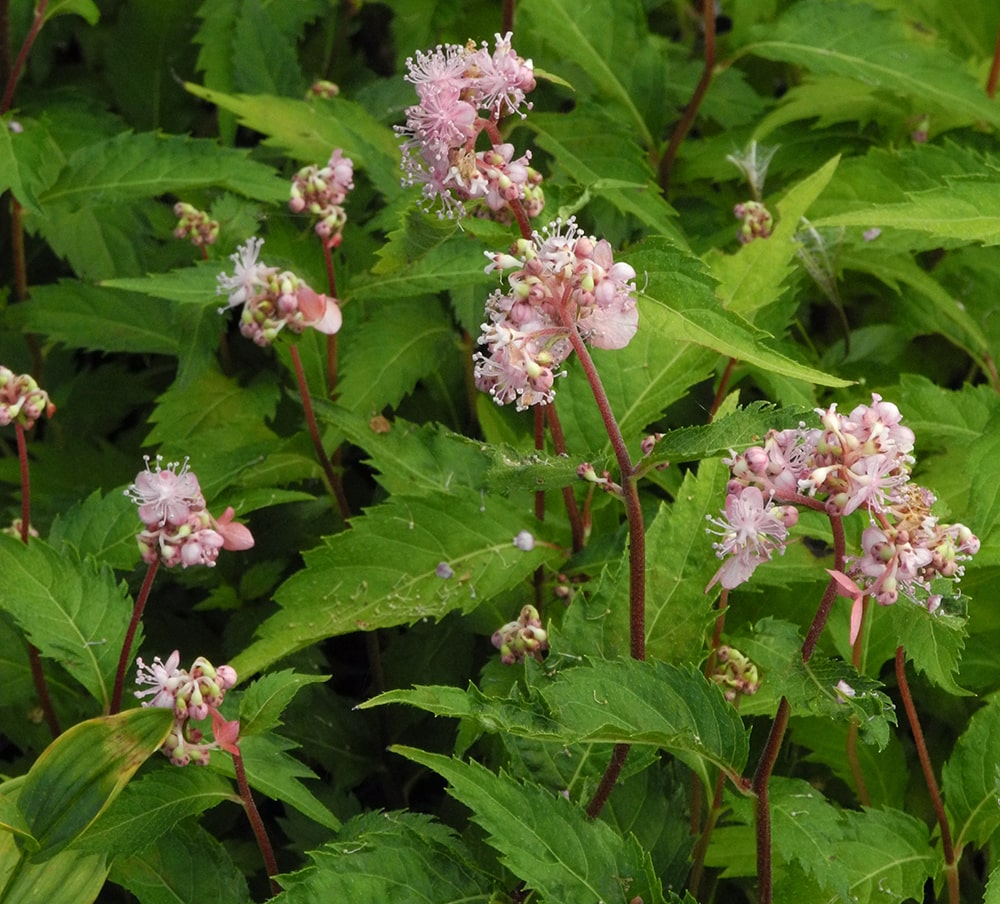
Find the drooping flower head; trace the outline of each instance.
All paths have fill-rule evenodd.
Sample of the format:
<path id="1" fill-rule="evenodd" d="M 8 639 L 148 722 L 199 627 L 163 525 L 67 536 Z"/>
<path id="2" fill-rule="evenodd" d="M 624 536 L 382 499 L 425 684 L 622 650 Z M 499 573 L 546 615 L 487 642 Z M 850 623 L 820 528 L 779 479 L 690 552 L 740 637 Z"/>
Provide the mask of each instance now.
<path id="1" fill-rule="evenodd" d="M 234 513 L 230 506 L 217 521 L 208 511 L 196 476 L 189 468 L 187 461 L 162 464 L 162 456 L 157 456 L 154 469 L 150 469 L 150 459 L 146 456 L 146 467 L 125 491 L 125 495 L 138 506 L 138 515 L 146 528 L 136 536 L 142 559 L 149 564 L 157 561 L 169 568 L 179 564 L 185 568 L 194 565 L 214 566 L 220 549 L 241 550 L 250 548 L 255 544 L 252 535 L 246 527 L 233 521 Z"/>
<path id="2" fill-rule="evenodd" d="M 483 324 L 479 342 L 486 350 L 474 354 L 476 387 L 490 394 L 499 405 L 515 401 L 520 411 L 534 404 L 547 404 L 554 396 L 554 381 L 560 366 L 573 350 L 569 332 L 575 329 L 586 343 L 600 349 L 619 349 L 627 345 L 637 330 L 638 320 L 635 297 L 635 270 L 626 263 L 614 261 L 610 243 L 585 235 L 572 218 L 564 223 L 558 220 L 529 240 L 521 239 L 511 253 L 487 254 L 491 261 L 486 272 L 510 270 L 507 293 L 497 290 L 487 301 L 486 312 L 490 322 Z"/>
<path id="3" fill-rule="evenodd" d="M 260 346 L 270 345 L 284 327 L 298 334 L 310 327 L 328 335 L 338 332 L 342 324 L 342 316 L 337 300 L 316 292 L 292 272 L 264 265 L 257 259 L 264 240 L 251 237 L 231 258 L 234 264 L 233 276 L 222 273 L 217 276 L 217 294 L 229 293 L 228 305 L 219 309 L 222 314 L 229 308 L 241 306 L 240 332 Z"/>
<path id="4" fill-rule="evenodd" d="M 43 413 L 50 418 L 55 412 L 56 408 L 45 391 L 40 389 L 36 381 L 28 374 L 17 375 L 7 368 L 0 365 L 0 426 L 6 426 L 12 423 L 19 423 L 24 430 L 30 430 Z"/>
<path id="5" fill-rule="evenodd" d="M 492 644 L 501 652 L 501 660 L 506 666 L 523 661 L 526 656 L 530 656 L 541 663 L 542 655 L 548 648 L 547 633 L 542 625 L 538 611 L 531 605 L 525 605 L 517 619 L 506 624 L 492 635 Z"/>
<path id="6" fill-rule="evenodd" d="M 197 247 L 202 247 L 212 244 L 217 240 L 220 228 L 219 221 L 210 218 L 206 212 L 200 210 L 185 202 L 179 202 L 174 205 L 174 215 L 178 217 L 178 223 L 174 231 L 174 236 L 179 239 L 187 239 Z"/>
<path id="7" fill-rule="evenodd" d="M 168 708 L 174 711 L 174 726 L 160 750 L 176 765 L 183 766 L 193 763 L 207 766 L 212 749 L 222 749 L 237 753 L 238 722 L 227 722 L 219 711 L 226 692 L 237 683 L 237 674 L 228 664 L 215 668 L 205 657 L 198 657 L 189 670 L 179 668 L 180 656 L 176 649 L 165 662 L 155 656 L 150 666 L 138 657 L 136 684 L 149 686 L 134 693 L 137 698 L 152 697 L 141 704 L 146 707 Z M 194 727 L 189 723 L 202 721 L 210 717 L 212 721 L 213 741 L 205 742 L 203 731 Z"/>
<path id="8" fill-rule="evenodd" d="M 504 114 L 525 115 L 524 111 L 531 108 L 525 96 L 536 86 L 531 61 L 519 57 L 511 46 L 511 34 L 497 36 L 493 53 L 484 45 L 440 45 L 428 53 L 418 52 L 408 60 L 406 80 L 413 84 L 420 102 L 406 110 L 406 124 L 395 129 L 404 140 L 402 146 L 403 185 L 420 185 L 428 209 L 439 198 L 442 203 L 441 216 L 462 215 L 467 201 L 484 198 L 491 214 L 503 218 L 510 201 L 523 201 L 531 216 L 539 213 L 545 200 L 539 185 L 542 176 L 529 166 L 530 152 L 515 158 L 514 146 L 497 141 L 495 125 Z M 494 136 L 490 150 L 476 151 L 476 138 L 489 125 Z"/>

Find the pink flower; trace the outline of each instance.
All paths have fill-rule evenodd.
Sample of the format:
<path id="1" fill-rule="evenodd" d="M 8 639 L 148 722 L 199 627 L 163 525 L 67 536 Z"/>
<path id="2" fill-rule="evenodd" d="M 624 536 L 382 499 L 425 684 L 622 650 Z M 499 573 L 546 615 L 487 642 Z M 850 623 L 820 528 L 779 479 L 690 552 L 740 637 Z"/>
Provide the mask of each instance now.
<path id="1" fill-rule="evenodd" d="M 43 413 L 51 419 L 57 408 L 50 400 L 47 393 L 38 387 L 37 382 L 28 374 L 16 375 L 8 368 L 0 366 L 0 426 L 6 426 L 17 421 L 25 430 L 30 430 Z"/>
<path id="2" fill-rule="evenodd" d="M 141 521 L 150 529 L 162 528 L 167 525 L 175 527 L 185 524 L 193 512 L 204 510 L 205 502 L 197 478 L 189 468 L 187 458 L 183 463 L 171 462 L 164 469 L 161 465 L 162 456 L 156 456 L 155 471 L 149 469 L 149 456 L 145 456 L 146 468 L 125 491 L 125 495 L 139 506 L 138 513 Z"/>
<path id="3" fill-rule="evenodd" d="M 219 748 L 234 755 L 239 755 L 238 739 L 240 724 L 238 720 L 226 721 L 219 711 L 214 707 L 209 709 L 212 722 L 212 731 L 215 742 Z"/>
<path id="4" fill-rule="evenodd" d="M 727 589 L 733 589 L 748 579 L 759 564 L 770 559 L 775 550 L 782 554 L 787 533 L 783 509 L 775 508 L 770 498 L 765 505 L 763 495 L 757 487 L 746 487 L 738 494 L 727 494 L 724 519 L 708 518 L 717 530 L 708 529 L 723 539 L 713 544 L 719 559 L 729 556 L 706 587 L 706 592 L 717 582 Z"/>
<path id="5" fill-rule="evenodd" d="M 255 541 L 250 531 L 246 526 L 234 521 L 234 510 L 231 506 L 226 508 L 222 515 L 214 524 L 214 529 L 223 538 L 223 548 L 230 550 L 245 550 L 253 547 Z"/>

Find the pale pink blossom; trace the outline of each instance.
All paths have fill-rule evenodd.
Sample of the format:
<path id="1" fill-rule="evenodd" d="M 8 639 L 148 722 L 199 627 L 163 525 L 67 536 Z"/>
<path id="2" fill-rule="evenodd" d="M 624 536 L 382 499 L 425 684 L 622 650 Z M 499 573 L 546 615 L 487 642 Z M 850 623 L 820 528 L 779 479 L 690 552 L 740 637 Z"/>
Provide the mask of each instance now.
<path id="1" fill-rule="evenodd" d="M 712 544 L 718 557 L 726 560 L 706 587 L 706 592 L 717 582 L 727 589 L 732 589 L 748 580 L 758 565 L 770 559 L 775 551 L 783 554 L 788 530 L 783 509 L 775 507 L 771 498 L 765 503 L 763 493 L 756 487 L 751 486 L 743 489 L 739 494 L 731 493 L 727 496 L 723 519 L 709 518 L 714 527 L 711 531 L 722 539 Z"/>

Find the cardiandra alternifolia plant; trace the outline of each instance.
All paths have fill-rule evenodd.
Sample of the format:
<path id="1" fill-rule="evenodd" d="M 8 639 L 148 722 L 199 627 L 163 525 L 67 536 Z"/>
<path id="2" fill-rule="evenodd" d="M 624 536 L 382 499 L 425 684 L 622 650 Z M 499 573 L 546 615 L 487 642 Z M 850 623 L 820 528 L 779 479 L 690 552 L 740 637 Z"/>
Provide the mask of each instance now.
<path id="1" fill-rule="evenodd" d="M 467 4 L 186 0 L 170 5 L 14 0 L 0 15 L 0 191 L 5 192 L 0 240 L 0 500 L 0 902 L 466 901 L 587 903 L 995 902 L 1000 753 L 996 527 L 1000 484 L 996 203 L 1000 13 L 989 5 L 791 0 L 782 4 L 537 0 Z"/>

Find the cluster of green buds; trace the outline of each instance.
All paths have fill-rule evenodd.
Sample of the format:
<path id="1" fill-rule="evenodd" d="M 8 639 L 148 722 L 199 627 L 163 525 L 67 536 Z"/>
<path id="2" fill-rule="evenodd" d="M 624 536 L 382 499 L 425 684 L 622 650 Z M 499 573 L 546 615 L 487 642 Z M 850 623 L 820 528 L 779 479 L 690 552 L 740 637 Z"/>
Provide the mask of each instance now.
<path id="1" fill-rule="evenodd" d="M 199 247 L 214 244 L 218 237 L 220 228 L 219 222 L 210 218 L 206 212 L 200 210 L 185 202 L 178 202 L 173 209 L 174 213 L 178 218 L 178 223 L 174 231 L 174 236 L 179 239 L 189 239 L 194 246 Z"/>
<path id="2" fill-rule="evenodd" d="M 543 652 L 548 650 L 547 632 L 542 627 L 539 613 L 535 607 L 529 604 L 523 607 L 518 619 L 506 624 L 492 635 L 492 644 L 501 652 L 501 661 L 508 666 L 523 661 L 528 654 L 541 663 Z"/>
<path id="3" fill-rule="evenodd" d="M 0 426 L 6 426 L 12 423 L 18 424 L 25 430 L 31 429 L 42 414 L 51 417 L 55 412 L 56 408 L 45 391 L 40 389 L 36 381 L 28 374 L 17 375 L 7 368 L 0 365 Z"/>
<path id="4" fill-rule="evenodd" d="M 740 244 L 747 244 L 758 238 L 767 238 L 772 234 L 774 223 L 772 216 L 763 203 L 751 200 L 735 205 L 733 209 L 734 216 L 741 222 L 737 234 Z"/>
<path id="5" fill-rule="evenodd" d="M 716 656 L 716 669 L 710 678 L 723 689 L 724 696 L 731 702 L 735 702 L 740 695 L 753 695 L 759 688 L 760 682 L 756 666 L 738 650 L 725 644 L 718 648 Z"/>

